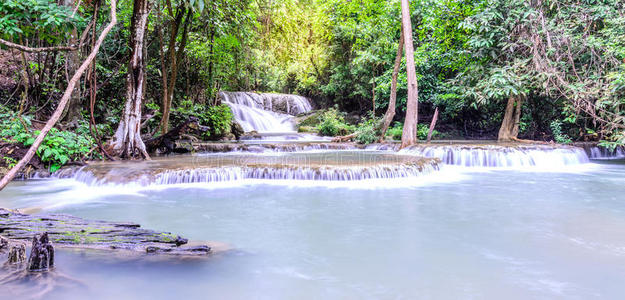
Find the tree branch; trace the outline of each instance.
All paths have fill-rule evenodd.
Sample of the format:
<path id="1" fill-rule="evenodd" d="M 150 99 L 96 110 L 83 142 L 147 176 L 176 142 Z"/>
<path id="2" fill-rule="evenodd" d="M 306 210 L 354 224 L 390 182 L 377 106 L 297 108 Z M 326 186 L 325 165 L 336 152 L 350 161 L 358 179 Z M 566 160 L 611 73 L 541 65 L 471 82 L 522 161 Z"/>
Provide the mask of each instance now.
<path id="1" fill-rule="evenodd" d="M 17 44 L 1 39 L 0 40 L 0 44 L 4 45 L 10 48 L 17 49 L 24 52 L 35 53 L 55 51 L 75 51 L 79 48 L 78 47 L 74 45 L 70 46 L 57 46 L 49 47 L 33 48 Z"/>

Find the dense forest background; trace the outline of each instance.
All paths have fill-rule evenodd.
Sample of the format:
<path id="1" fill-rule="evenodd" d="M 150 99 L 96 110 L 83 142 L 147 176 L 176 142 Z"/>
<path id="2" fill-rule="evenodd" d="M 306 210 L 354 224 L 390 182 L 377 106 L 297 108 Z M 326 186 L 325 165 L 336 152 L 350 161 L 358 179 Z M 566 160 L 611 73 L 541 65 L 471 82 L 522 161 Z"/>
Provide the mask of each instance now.
<path id="1" fill-rule="evenodd" d="M 45 164 L 58 166 L 70 161 L 99 156 L 99 151 L 121 122 L 128 95 L 129 65 L 138 52 L 132 48 L 139 32 L 144 36 L 141 57 L 145 73 L 139 134 L 148 138 L 156 136 L 194 116 L 211 129 L 204 137 L 219 140 L 233 130 L 227 106 L 219 105 L 218 91 L 249 91 L 295 93 L 312 98 L 320 108 L 332 109 L 322 116 L 353 124 L 354 130 L 384 116 L 389 102 L 393 69 L 401 32 L 401 1 L 347 0 L 121 0 L 116 7 L 117 22 L 103 42 L 94 61 L 79 80 L 56 128 L 52 130 L 36 154 Z M 625 0 L 534 0 L 530 1 L 412 0 L 410 4 L 415 65 L 419 89 L 419 123 L 429 123 L 436 107 L 440 112 L 438 130 L 443 138 L 494 139 L 500 129 L 507 106 L 519 107 L 518 136 L 528 139 L 566 143 L 573 141 L 602 141 L 607 146 L 625 143 Z M 111 21 L 111 3 L 104 0 L 3 0 L 0 4 L 0 112 L 3 140 L 29 145 L 33 143 L 36 132 L 55 110 L 73 74 L 95 46 L 99 35 Z M 407 97 L 406 58 L 401 61 L 398 81 L 395 123 L 390 131 L 397 132 L 405 115 Z M 15 160 L 7 156 L 4 163 L 11 165 Z"/>

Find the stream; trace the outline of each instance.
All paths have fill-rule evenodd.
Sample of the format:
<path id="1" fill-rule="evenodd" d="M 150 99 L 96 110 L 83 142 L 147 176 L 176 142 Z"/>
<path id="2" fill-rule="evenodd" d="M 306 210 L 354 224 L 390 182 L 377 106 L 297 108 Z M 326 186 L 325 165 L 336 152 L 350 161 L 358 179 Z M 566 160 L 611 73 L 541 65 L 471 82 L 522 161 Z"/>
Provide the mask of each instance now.
<path id="1" fill-rule="evenodd" d="M 53 287 L 45 299 L 169 299 L 174 295 L 181 299 L 215 298 L 220 299 L 620 299 L 625 291 L 625 215 L 625 162 L 609 160 L 547 168 L 533 167 L 497 168 L 442 165 L 439 171 L 408 178 L 353 181 L 278 180 L 256 179 L 189 184 L 127 185 L 93 185 L 74 179 L 46 179 L 12 183 L 0 196 L 0 208 L 37 208 L 42 212 L 65 213 L 85 218 L 137 222 L 147 228 L 174 232 L 195 241 L 215 241 L 226 243 L 231 250 L 206 259 L 153 259 L 149 257 L 120 258 L 110 253 L 89 250 L 58 250 L 56 272 L 64 276 L 50 280 Z M 14 299 L 39 288 L 31 279 L 8 284 L 9 292 L 0 294 L 1 299 Z M 258 157 L 282 155 L 271 152 Z"/>

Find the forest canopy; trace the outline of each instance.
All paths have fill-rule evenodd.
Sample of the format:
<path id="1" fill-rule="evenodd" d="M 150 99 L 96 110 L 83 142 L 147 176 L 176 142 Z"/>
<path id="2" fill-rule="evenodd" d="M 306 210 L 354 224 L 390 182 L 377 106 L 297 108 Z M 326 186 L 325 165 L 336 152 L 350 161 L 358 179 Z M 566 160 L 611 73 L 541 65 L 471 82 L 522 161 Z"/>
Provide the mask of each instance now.
<path id="1" fill-rule="evenodd" d="M 391 99 L 394 64 L 402 31 L 402 1 L 346 0 L 123 0 L 118 3 L 102 0 L 5 0 L 0 3 L 0 97 L 3 139 L 29 145 L 34 135 L 57 108 L 72 76 L 95 47 L 97 39 L 111 21 L 113 7 L 117 21 L 107 34 L 84 75 L 79 77 L 55 129 L 68 140 L 76 140 L 71 134 L 82 135 L 85 141 L 70 144 L 73 150 L 52 148 L 37 155 L 57 165 L 84 157 L 148 155 L 140 150 L 142 142 L 159 136 L 193 117 L 211 130 L 200 135 L 204 139 L 221 139 L 233 132 L 232 113 L 218 100 L 219 91 L 251 91 L 299 94 L 311 98 L 322 109 L 337 109 L 332 115 L 346 123 L 338 127 L 363 126 L 373 134 Z M 492 139 L 507 135 L 546 142 L 599 141 L 610 146 L 625 144 L 625 0 L 535 0 L 529 1 L 409 0 L 410 35 L 418 84 L 418 124 L 430 123 L 436 109 L 441 112 L 437 129 L 447 138 Z M 409 87 L 405 54 L 399 63 L 395 108 L 393 132 L 397 132 L 406 114 Z"/>

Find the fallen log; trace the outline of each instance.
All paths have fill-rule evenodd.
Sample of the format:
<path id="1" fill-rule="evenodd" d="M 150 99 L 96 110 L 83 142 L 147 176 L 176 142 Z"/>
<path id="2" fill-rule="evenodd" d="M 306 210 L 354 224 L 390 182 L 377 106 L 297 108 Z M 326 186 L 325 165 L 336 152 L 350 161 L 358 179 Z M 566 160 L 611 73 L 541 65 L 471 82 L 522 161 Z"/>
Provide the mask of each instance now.
<path id="1" fill-rule="evenodd" d="M 199 125 L 199 118 L 192 116 L 187 119 L 188 120 L 170 130 L 166 133 L 157 137 L 146 140 L 144 143 L 148 152 L 153 152 L 159 150 L 161 154 L 168 154 L 174 152 L 176 148 L 175 142 L 188 131 L 186 130 L 192 129 L 202 131 L 207 131 L 208 127 Z"/>
<path id="2" fill-rule="evenodd" d="M 335 137 L 330 141 L 334 143 L 338 143 L 347 142 L 353 140 L 357 135 L 356 133 L 352 133 L 352 134 L 344 136 L 341 136 Z"/>

